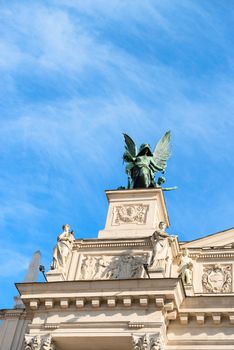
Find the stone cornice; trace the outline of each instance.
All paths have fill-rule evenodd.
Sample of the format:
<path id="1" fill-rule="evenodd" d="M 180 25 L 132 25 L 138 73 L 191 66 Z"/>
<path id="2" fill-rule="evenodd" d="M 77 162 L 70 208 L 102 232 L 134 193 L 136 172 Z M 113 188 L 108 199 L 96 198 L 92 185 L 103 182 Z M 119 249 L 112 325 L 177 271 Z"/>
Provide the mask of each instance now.
<path id="1" fill-rule="evenodd" d="M 178 308 L 185 296 L 181 281 L 177 278 L 169 278 L 167 279 L 153 279 L 119 280 L 79 281 L 54 282 L 46 283 L 20 283 L 16 285 L 21 295 L 22 300 L 26 306 L 27 310 L 36 310 L 40 308 L 47 309 L 57 308 L 60 309 L 66 309 L 70 307 L 74 307 L 79 309 L 86 308 L 93 309 L 103 307 L 107 308 L 120 307 L 128 308 L 135 307 L 146 307 L 150 304 L 159 309 L 165 309 L 166 312 L 172 311 L 174 307 Z"/>
<path id="2" fill-rule="evenodd" d="M 130 332 L 135 331 L 139 329 L 146 328 L 153 328 L 161 326 L 161 322 L 144 322 L 138 323 L 140 322 L 120 321 L 105 322 L 85 321 L 81 321 L 77 323 L 71 322 L 67 321 L 69 322 L 53 323 L 45 323 L 40 325 L 40 330 L 44 331 L 43 330 L 43 329 L 47 330 L 66 329 L 66 328 L 71 329 L 90 329 L 96 328 L 94 329 L 123 328 L 128 328 Z M 31 330 L 38 329 L 38 325 L 36 324 L 29 324 L 27 329 Z"/>
<path id="3" fill-rule="evenodd" d="M 230 251 L 220 251 L 220 250 L 216 252 L 214 251 L 210 252 L 205 251 L 195 252 L 191 252 L 190 255 L 191 258 L 196 260 L 197 259 L 234 259 L 234 252 L 229 250 Z"/>
<path id="4" fill-rule="evenodd" d="M 26 318 L 26 313 L 25 309 L 4 309 L 0 310 L 0 319 L 16 319 L 22 319 Z"/>
<path id="5" fill-rule="evenodd" d="M 222 311 L 218 312 L 213 310 L 213 311 L 206 312 L 205 310 L 199 310 L 201 311 L 191 312 L 181 312 L 179 313 L 177 318 L 182 325 L 186 325 L 190 322 L 194 322 L 199 325 L 202 325 L 208 322 L 215 325 L 219 325 L 223 322 L 227 323 L 228 322 L 233 325 L 234 323 L 234 311 Z"/>
<path id="6" fill-rule="evenodd" d="M 152 244 L 149 238 L 145 238 L 143 239 L 131 239 L 126 240 L 122 239 L 116 240 L 92 240 L 76 240 L 73 245 L 73 251 L 76 250 L 81 250 L 89 248 L 94 249 L 98 249 L 102 248 L 106 249 L 111 248 L 134 248 L 151 247 Z"/>

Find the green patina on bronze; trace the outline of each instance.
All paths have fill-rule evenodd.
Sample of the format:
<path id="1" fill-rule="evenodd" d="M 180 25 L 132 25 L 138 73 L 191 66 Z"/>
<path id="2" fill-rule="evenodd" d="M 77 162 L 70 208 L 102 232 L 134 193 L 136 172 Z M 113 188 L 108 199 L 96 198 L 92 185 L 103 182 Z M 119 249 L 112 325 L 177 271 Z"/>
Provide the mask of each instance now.
<path id="1" fill-rule="evenodd" d="M 155 182 L 155 177 L 156 173 L 160 172 L 164 175 L 167 164 L 167 161 L 171 155 L 170 136 L 170 131 L 167 131 L 163 137 L 159 141 L 156 145 L 154 151 L 152 152 L 149 144 L 142 144 L 138 151 L 134 141 L 133 141 L 131 137 L 124 133 L 125 145 L 125 151 L 123 155 L 123 159 L 126 164 L 126 172 L 128 176 L 128 189 L 141 188 L 147 188 L 160 187 L 165 182 L 165 178 L 161 176 L 157 178 L 157 182 Z M 175 189 L 175 187 L 170 188 L 164 188 L 164 190 L 168 190 Z"/>

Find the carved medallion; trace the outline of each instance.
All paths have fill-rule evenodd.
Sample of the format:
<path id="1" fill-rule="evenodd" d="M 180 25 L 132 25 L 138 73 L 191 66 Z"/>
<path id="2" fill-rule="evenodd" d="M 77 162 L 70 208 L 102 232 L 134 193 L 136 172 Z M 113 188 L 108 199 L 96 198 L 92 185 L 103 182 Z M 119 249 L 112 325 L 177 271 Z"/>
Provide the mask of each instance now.
<path id="1" fill-rule="evenodd" d="M 232 266 L 230 265 L 217 265 L 212 264 L 214 265 L 204 265 L 203 268 L 202 283 L 203 287 L 203 291 L 207 293 L 230 293 L 232 290 Z"/>
<path id="2" fill-rule="evenodd" d="M 112 225 L 131 224 L 144 224 L 146 221 L 146 219 L 148 208 L 150 206 L 141 204 L 135 205 L 131 204 L 133 205 L 123 205 L 114 207 L 113 212 L 113 216 Z"/>

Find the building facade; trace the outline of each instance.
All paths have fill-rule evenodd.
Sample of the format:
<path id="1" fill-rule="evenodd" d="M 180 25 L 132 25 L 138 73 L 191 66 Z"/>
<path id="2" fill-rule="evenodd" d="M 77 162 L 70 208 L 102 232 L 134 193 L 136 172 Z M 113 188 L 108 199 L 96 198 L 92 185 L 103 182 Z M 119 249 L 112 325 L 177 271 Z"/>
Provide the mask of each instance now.
<path id="1" fill-rule="evenodd" d="M 52 268 L 47 274 L 47 283 L 18 283 L 17 287 L 25 307 L 8 310 L 1 310 L 1 317 L 4 321 L 0 331 L 0 350 L 7 350 L 111 350 L 222 350 L 234 349 L 234 288 L 233 284 L 234 258 L 234 228 L 189 242 L 180 242 L 177 236 L 170 235 L 166 232 L 169 222 L 162 189 L 153 187 L 152 189 L 120 190 L 106 192 L 109 205 L 105 228 L 99 232 L 97 239 L 78 240 L 73 237 L 68 225 L 64 226 L 53 254 Z"/>

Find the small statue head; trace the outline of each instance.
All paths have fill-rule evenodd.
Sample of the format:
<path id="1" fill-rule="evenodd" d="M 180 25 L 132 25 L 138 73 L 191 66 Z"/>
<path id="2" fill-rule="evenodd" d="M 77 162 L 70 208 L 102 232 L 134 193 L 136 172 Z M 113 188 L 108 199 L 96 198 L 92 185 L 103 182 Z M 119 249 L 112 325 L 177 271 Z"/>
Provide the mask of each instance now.
<path id="1" fill-rule="evenodd" d="M 182 255 L 185 256 L 189 256 L 189 251 L 186 247 L 186 249 L 184 249 Z"/>
<path id="2" fill-rule="evenodd" d="M 63 231 L 69 233 L 70 231 L 70 225 L 68 224 L 64 224 L 62 227 Z"/>
<path id="3" fill-rule="evenodd" d="M 138 156 L 145 155 L 149 156 L 153 156 L 153 155 L 150 149 L 150 145 L 148 144 L 142 144 L 139 149 Z"/>
<path id="4" fill-rule="evenodd" d="M 165 230 L 167 226 L 165 222 L 161 221 L 158 226 L 160 230 L 165 231 Z"/>

